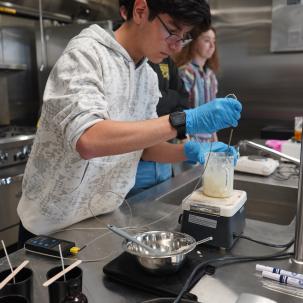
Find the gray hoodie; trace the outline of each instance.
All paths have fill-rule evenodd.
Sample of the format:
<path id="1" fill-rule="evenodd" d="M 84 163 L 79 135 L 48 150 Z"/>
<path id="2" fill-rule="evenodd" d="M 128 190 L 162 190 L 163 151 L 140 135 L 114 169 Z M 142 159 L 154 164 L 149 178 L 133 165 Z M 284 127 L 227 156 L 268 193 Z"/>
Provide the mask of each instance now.
<path id="1" fill-rule="evenodd" d="M 70 41 L 62 55 L 51 72 L 45 89 L 43 106 L 35 141 L 27 164 L 23 181 L 22 196 L 17 210 L 24 227 L 31 232 L 37 234 L 49 233 L 66 227 L 89 217 L 113 211 L 119 207 L 125 196 L 134 184 L 137 164 L 142 154 L 142 150 L 120 155 L 95 158 L 89 161 L 81 159 L 75 148 L 77 140 L 86 129 L 100 121 L 108 119 L 119 121 L 135 121 L 156 118 L 156 108 L 160 95 L 157 77 L 145 59 L 137 68 L 125 49 L 115 40 L 111 34 L 96 25 L 92 25 Z"/>

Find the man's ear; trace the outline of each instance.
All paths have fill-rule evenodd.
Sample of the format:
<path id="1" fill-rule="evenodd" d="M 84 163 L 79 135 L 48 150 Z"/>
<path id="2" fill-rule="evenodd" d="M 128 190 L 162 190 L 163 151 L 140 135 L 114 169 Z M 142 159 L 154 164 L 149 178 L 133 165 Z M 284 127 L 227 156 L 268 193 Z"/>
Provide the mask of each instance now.
<path id="1" fill-rule="evenodd" d="M 135 0 L 133 11 L 133 19 L 136 24 L 141 24 L 143 20 L 144 21 L 148 20 L 149 12 L 148 6 L 147 5 L 146 0 Z"/>

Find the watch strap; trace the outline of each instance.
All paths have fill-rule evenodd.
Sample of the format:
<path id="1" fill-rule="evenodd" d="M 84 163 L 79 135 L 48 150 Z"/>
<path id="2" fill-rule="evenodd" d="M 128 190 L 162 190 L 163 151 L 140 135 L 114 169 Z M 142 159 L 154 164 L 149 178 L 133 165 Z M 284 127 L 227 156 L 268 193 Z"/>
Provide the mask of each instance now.
<path id="1" fill-rule="evenodd" d="M 185 125 L 183 126 L 179 126 L 177 129 L 177 134 L 176 138 L 180 139 L 181 140 L 186 139 L 186 127 Z"/>
<path id="2" fill-rule="evenodd" d="M 169 121 L 173 128 L 174 127 L 176 129 L 177 133 L 176 139 L 177 138 L 181 140 L 186 138 L 186 116 L 184 112 L 172 112 L 169 116 Z"/>

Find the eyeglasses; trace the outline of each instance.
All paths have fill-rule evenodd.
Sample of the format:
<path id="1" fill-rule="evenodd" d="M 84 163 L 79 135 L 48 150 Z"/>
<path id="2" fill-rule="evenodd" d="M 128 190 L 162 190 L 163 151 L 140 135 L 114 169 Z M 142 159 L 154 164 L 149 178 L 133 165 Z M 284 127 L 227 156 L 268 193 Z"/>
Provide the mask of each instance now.
<path id="1" fill-rule="evenodd" d="M 190 43 L 192 40 L 192 38 L 190 34 L 188 34 L 184 37 L 183 38 L 176 34 L 172 33 L 162 19 L 157 15 L 158 16 L 156 16 L 162 25 L 169 35 L 166 39 L 167 42 L 171 44 L 174 44 L 181 43 L 181 47 L 183 47 Z"/>

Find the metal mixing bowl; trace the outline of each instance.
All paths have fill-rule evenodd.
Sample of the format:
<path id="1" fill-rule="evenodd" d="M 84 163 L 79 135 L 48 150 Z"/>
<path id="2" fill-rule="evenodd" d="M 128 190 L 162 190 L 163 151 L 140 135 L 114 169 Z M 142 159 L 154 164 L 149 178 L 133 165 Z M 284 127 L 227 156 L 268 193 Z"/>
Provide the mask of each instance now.
<path id="1" fill-rule="evenodd" d="M 172 273 L 177 271 L 182 265 L 185 259 L 186 255 L 196 247 L 196 242 L 194 238 L 186 234 L 178 232 L 156 231 L 147 232 L 136 234 L 134 237 L 141 242 L 161 252 L 162 254 L 152 253 L 143 248 L 139 245 L 131 241 L 125 241 L 124 246 L 125 250 L 136 258 L 139 264 L 147 271 L 154 274 Z"/>

